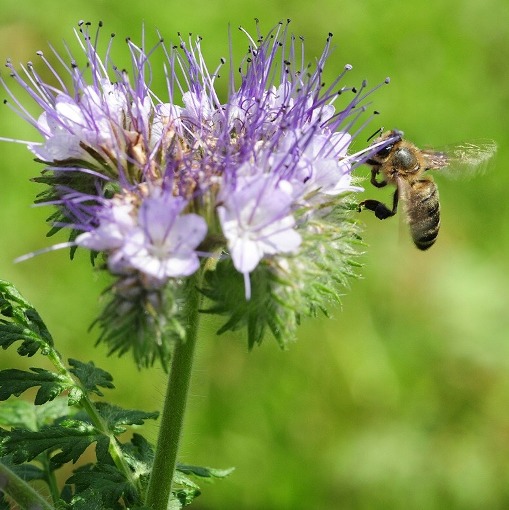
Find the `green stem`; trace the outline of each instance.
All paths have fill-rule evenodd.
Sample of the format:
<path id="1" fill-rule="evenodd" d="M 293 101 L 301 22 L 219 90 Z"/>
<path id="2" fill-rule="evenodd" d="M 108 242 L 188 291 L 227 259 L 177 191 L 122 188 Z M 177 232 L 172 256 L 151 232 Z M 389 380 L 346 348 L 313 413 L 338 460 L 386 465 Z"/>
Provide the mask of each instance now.
<path id="1" fill-rule="evenodd" d="M 186 336 L 185 340 L 178 343 L 173 354 L 168 383 L 161 420 L 153 467 L 146 498 L 146 506 L 152 510 L 167 510 L 171 494 L 172 482 L 177 463 L 177 457 L 191 377 L 192 366 L 197 335 L 201 297 L 199 290 L 202 274 L 199 270 L 189 281 L 183 313 L 185 319 Z"/>
<path id="2" fill-rule="evenodd" d="M 141 492 L 141 485 L 140 480 L 136 478 L 126 461 L 114 433 L 109 429 L 107 424 L 98 412 L 92 401 L 83 390 L 83 396 L 80 402 L 80 406 L 88 415 L 92 423 L 98 430 L 109 438 L 109 446 L 108 450 L 118 470 L 122 473 L 132 486 L 136 488 L 139 495 Z M 54 348 L 48 353 L 48 357 L 52 362 L 57 370 L 62 374 L 69 378 L 70 382 L 75 383 L 73 376 L 62 361 L 60 354 Z"/>
<path id="3" fill-rule="evenodd" d="M 86 411 L 93 424 L 98 430 L 109 438 L 109 446 L 108 450 L 117 468 L 137 491 L 139 495 L 141 492 L 141 487 L 140 480 L 135 478 L 133 472 L 128 465 L 118 442 L 114 434 L 109 429 L 103 418 L 101 417 L 93 403 L 86 395 L 82 400 L 81 403 L 82 408 Z"/>
<path id="4" fill-rule="evenodd" d="M 54 510 L 54 508 L 39 494 L 26 482 L 18 476 L 4 464 L 0 462 L 0 492 L 3 492 L 9 496 L 12 500 L 16 502 L 19 507 L 24 510 Z"/>
<path id="5" fill-rule="evenodd" d="M 46 480 L 50 493 L 52 499 L 53 505 L 56 505 L 60 498 L 60 490 L 59 490 L 55 474 L 55 471 L 50 468 L 50 458 L 48 452 L 44 453 L 46 454 L 40 456 L 40 460 L 42 465 L 43 470 L 46 475 Z"/>

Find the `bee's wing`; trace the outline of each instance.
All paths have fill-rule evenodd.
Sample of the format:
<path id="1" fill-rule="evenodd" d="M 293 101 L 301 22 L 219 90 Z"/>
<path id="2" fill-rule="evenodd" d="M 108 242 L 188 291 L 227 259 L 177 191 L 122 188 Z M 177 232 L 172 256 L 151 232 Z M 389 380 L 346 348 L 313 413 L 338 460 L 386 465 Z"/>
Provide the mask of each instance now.
<path id="1" fill-rule="evenodd" d="M 497 144 L 492 140 L 477 140 L 470 142 L 464 142 L 448 146 L 437 150 L 425 149 L 421 151 L 422 156 L 424 159 L 426 170 L 438 170 L 445 175 L 452 178 L 468 178 L 485 173 L 493 160 L 492 159 L 497 149 Z"/>

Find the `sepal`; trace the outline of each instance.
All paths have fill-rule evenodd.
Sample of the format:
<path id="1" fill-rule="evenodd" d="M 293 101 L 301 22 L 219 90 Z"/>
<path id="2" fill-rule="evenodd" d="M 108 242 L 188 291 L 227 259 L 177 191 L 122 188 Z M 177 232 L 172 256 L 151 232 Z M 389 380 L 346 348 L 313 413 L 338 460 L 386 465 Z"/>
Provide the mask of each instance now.
<path id="1" fill-rule="evenodd" d="M 91 326 L 100 329 L 98 341 L 107 345 L 109 350 L 108 355 L 116 354 L 120 356 L 130 352 L 139 368 L 147 368 L 159 361 L 164 370 L 168 370 L 175 343 L 185 340 L 185 320 L 182 314 L 190 286 L 186 280 L 172 279 L 164 287 L 148 290 L 139 275 L 123 277 L 107 289 L 104 294 L 109 299 L 101 314 Z"/>

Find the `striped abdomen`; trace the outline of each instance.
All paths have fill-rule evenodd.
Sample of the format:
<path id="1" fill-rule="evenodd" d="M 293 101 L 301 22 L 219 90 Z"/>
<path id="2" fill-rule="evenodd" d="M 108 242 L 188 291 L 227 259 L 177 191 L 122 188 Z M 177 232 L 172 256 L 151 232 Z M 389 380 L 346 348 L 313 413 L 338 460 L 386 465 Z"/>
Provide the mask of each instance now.
<path id="1" fill-rule="evenodd" d="M 410 192 L 406 198 L 406 210 L 411 233 L 414 243 L 419 250 L 425 250 L 431 247 L 435 242 L 438 235 L 440 224 L 440 206 L 437 185 L 431 180 L 419 180 L 412 183 Z"/>

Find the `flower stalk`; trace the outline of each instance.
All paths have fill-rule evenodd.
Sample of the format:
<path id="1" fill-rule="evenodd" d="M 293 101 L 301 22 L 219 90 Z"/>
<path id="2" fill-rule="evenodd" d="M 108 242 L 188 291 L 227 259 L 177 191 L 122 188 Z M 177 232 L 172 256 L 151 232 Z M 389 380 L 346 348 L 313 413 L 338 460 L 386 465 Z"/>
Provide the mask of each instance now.
<path id="1" fill-rule="evenodd" d="M 54 510 L 52 506 L 37 492 L 26 482 L 18 476 L 4 464 L 0 462 L 0 492 L 3 492 L 9 496 L 12 500 L 16 502 L 20 509 L 25 510 Z"/>
<path id="2" fill-rule="evenodd" d="M 153 466 L 147 493 L 145 505 L 152 510 L 167 510 L 170 497 L 173 477 L 177 463 L 177 457 L 182 430 L 190 383 L 194 355 L 197 338 L 201 297 L 200 289 L 203 269 L 199 269 L 187 282 L 187 298 L 184 304 L 183 318 L 185 322 L 185 339 L 176 345 L 173 355 L 161 419 Z"/>

